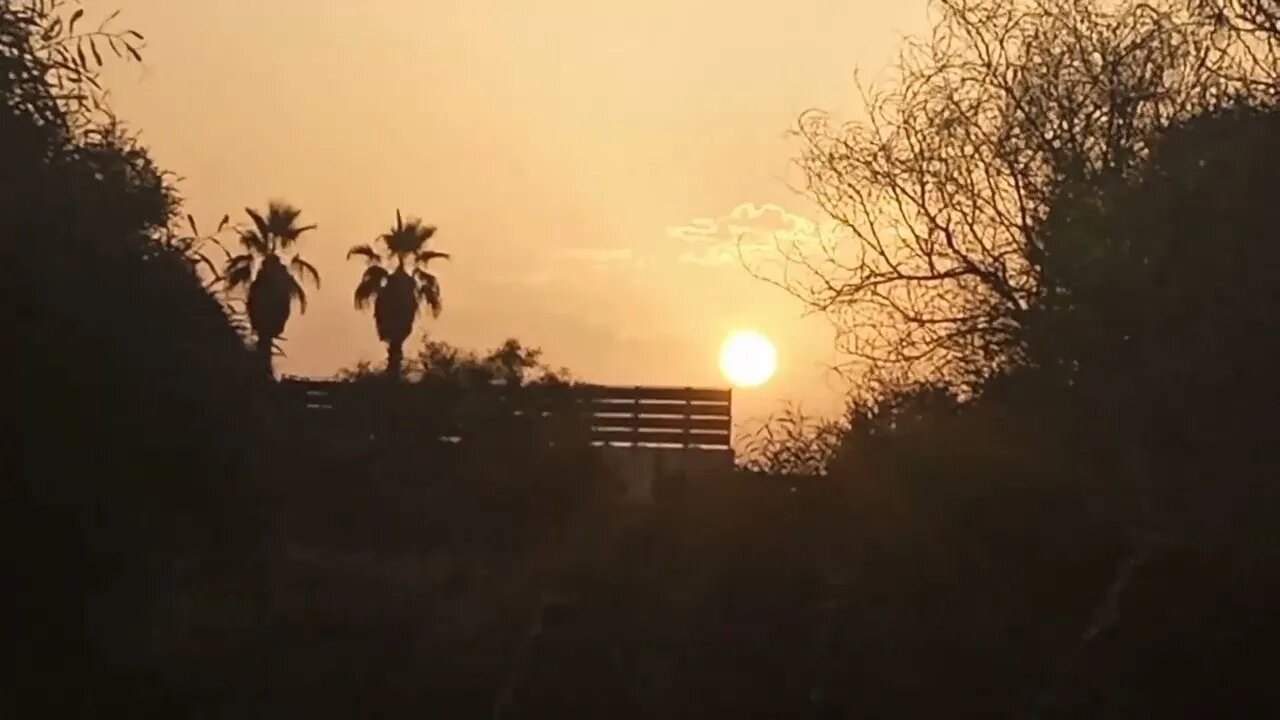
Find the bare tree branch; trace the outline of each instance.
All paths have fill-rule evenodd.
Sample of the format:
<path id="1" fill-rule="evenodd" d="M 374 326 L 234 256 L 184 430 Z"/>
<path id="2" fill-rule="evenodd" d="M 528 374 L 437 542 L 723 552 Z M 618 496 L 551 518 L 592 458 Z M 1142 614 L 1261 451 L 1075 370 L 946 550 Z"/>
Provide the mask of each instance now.
<path id="1" fill-rule="evenodd" d="M 838 343 L 858 372 L 929 372 L 962 386 L 1021 356 L 1018 333 L 1026 315 L 1052 288 L 1046 286 L 1041 230 L 1053 199 L 1108 177 L 1125 176 L 1142 160 L 1156 132 L 1191 115 L 1241 99 L 1265 97 L 1266 62 L 1274 78 L 1275 62 L 1242 51 L 1246 32 L 1265 32 L 1274 0 L 1167 0 L 1160 2 L 1084 0 L 940 0 L 941 18 L 929 39 L 908 41 L 898 60 L 895 82 L 883 87 L 860 86 L 863 119 L 840 125 L 820 110 L 803 113 L 794 132 L 803 147 L 796 162 L 804 178 L 803 190 L 838 227 L 816 244 L 777 243 L 777 262 L 748 268 L 829 317 L 838 331 Z M 1236 39 L 1224 38 L 1222 29 L 1206 20 L 1201 4 L 1232 4 Z"/>

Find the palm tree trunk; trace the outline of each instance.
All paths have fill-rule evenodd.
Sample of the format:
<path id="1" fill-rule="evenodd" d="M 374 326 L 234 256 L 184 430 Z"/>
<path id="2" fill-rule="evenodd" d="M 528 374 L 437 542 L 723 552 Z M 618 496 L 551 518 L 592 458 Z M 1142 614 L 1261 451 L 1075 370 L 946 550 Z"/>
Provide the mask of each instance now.
<path id="1" fill-rule="evenodd" d="M 389 376 L 398 379 L 401 375 L 403 360 L 403 356 L 402 343 L 394 342 L 388 342 L 388 355 L 387 372 Z"/>
<path id="2" fill-rule="evenodd" d="M 269 378 L 273 377 L 272 355 L 273 343 L 273 338 L 261 336 L 257 339 L 256 349 L 261 369 L 265 376 Z"/>

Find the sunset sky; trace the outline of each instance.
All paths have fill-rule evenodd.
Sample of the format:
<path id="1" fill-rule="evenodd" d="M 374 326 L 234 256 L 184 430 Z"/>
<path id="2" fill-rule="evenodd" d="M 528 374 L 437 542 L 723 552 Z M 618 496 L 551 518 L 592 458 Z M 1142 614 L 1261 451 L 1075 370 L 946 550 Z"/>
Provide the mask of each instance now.
<path id="1" fill-rule="evenodd" d="M 796 144 L 785 133 L 807 107 L 854 112 L 853 71 L 871 79 L 884 72 L 903 36 L 926 29 L 928 0 L 543 0 L 116 0 L 122 24 L 146 35 L 145 66 L 114 67 L 107 77 L 117 113 L 141 133 L 161 164 L 179 174 L 190 212 L 207 225 L 278 196 L 299 206 L 319 229 L 307 237 L 302 252 L 324 275 L 307 313 L 289 323 L 284 373 L 323 376 L 359 361 L 384 359 L 370 316 L 354 311 L 350 297 L 361 268 L 344 251 L 388 228 L 398 207 L 439 227 L 434 246 L 455 256 L 435 268 L 443 284 L 445 315 L 426 326 L 435 337 L 482 349 L 511 336 L 544 349 L 548 360 L 589 381 L 723 386 L 716 349 L 730 329 L 753 328 L 772 338 L 779 348 L 779 375 L 762 387 L 738 393 L 739 415 L 763 412 L 784 398 L 826 411 L 838 406 L 837 383 L 822 369 L 833 361 L 830 330 L 821 318 L 800 319 L 800 304 L 749 276 L 736 261 L 735 237 L 767 241 L 773 232 L 807 233 L 820 218 L 788 185 Z"/>

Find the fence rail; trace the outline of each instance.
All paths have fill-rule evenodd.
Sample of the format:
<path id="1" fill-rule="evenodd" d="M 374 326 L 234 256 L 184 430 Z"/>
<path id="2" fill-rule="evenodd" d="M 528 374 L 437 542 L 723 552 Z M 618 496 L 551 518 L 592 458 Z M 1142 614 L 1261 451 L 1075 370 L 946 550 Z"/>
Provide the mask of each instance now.
<path id="1" fill-rule="evenodd" d="M 731 446 L 732 410 L 732 390 L 715 388 L 578 385 L 554 390 L 555 401 L 537 395 L 544 388 L 524 388 L 514 391 L 497 388 L 482 395 L 501 404 L 505 402 L 511 415 L 531 414 L 546 417 L 568 412 L 588 422 L 590 441 L 596 445 L 661 446 L 725 449 Z M 409 404 L 420 413 L 444 414 L 452 404 L 441 400 L 447 393 L 456 400 L 460 391 L 435 391 L 415 385 L 398 386 L 372 383 L 286 378 L 279 383 L 287 402 L 310 419 L 339 421 L 344 425 L 359 425 L 387 412 L 393 396 L 397 405 Z M 437 426 L 451 425 L 450 418 L 435 417 Z M 441 431 L 441 435 L 456 435 L 455 431 Z"/>

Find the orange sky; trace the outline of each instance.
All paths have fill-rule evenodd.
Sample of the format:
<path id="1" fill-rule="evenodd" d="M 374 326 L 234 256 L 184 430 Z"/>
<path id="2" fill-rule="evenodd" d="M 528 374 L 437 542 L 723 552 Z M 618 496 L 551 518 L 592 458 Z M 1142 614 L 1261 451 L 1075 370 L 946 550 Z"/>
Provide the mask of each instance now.
<path id="1" fill-rule="evenodd" d="M 780 374 L 763 388 L 737 393 L 739 420 L 789 398 L 826 412 L 839 404 L 823 365 L 833 362 L 830 331 L 822 319 L 800 319 L 800 305 L 720 256 L 737 235 L 801 229 L 817 216 L 786 184 L 796 146 L 784 133 L 806 107 L 852 110 L 852 72 L 882 73 L 904 35 L 925 28 L 927 0 L 505 0 L 115 0 L 123 24 L 147 35 L 146 65 L 115 68 L 107 75 L 117 112 L 138 131 L 164 166 L 180 174 L 189 209 L 205 224 L 278 196 L 298 205 L 319 229 L 307 237 L 303 253 L 324 275 L 307 314 L 290 322 L 281 370 L 291 374 L 326 375 L 363 359 L 382 360 L 371 317 L 353 310 L 350 296 L 361 267 L 343 259 L 349 245 L 370 240 L 393 222 L 396 207 L 439 226 L 435 247 L 454 253 L 454 261 L 439 264 L 446 313 L 428 327 L 434 335 L 465 347 L 488 347 L 511 335 L 543 348 L 552 364 L 569 366 L 582 379 L 616 383 L 723 384 L 715 357 L 721 338 L 734 327 L 758 328 L 780 346 Z"/>

